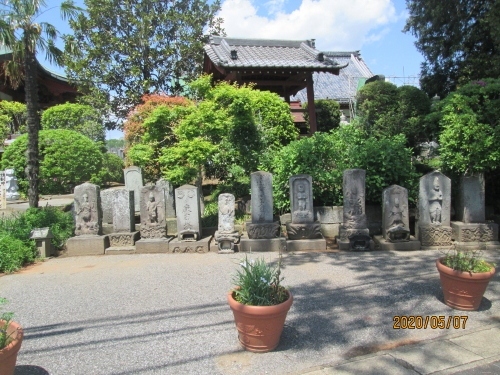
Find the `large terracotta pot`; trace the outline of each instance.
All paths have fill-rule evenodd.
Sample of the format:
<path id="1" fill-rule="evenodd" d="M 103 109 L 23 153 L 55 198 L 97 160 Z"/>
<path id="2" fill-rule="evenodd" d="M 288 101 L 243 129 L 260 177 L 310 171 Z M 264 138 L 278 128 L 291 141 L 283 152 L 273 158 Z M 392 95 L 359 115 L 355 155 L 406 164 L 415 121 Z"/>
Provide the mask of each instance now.
<path id="1" fill-rule="evenodd" d="M 12 335 L 12 341 L 4 348 L 0 350 L 0 375 L 13 375 L 14 373 L 17 357 L 17 355 L 20 349 L 23 337 L 23 331 L 19 324 L 11 321 L 7 329 L 7 333 Z"/>
<path id="2" fill-rule="evenodd" d="M 283 329 L 286 316 L 293 302 L 293 298 L 290 292 L 287 291 L 289 298 L 284 302 L 280 304 L 272 306 L 251 306 L 242 304 L 236 301 L 233 296 L 234 292 L 230 291 L 227 296 L 228 301 L 233 313 L 240 343 L 247 350 L 254 352 L 267 352 L 272 350 L 277 347 Z"/>
<path id="3" fill-rule="evenodd" d="M 495 272 L 495 267 L 488 272 L 480 273 L 472 273 L 453 270 L 453 269 L 446 266 L 441 263 L 442 258 L 436 260 L 436 265 L 439 272 L 442 288 L 444 295 L 444 303 L 455 309 L 472 311 L 478 309 L 485 291 L 490 280 L 493 276 Z"/>

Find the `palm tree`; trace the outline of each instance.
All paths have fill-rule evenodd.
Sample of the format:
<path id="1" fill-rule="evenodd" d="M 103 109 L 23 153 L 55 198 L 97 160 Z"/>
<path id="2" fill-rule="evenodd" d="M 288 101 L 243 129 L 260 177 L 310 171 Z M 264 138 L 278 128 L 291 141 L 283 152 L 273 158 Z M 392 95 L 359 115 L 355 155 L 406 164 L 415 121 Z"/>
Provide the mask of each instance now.
<path id="1" fill-rule="evenodd" d="M 53 8 L 48 9 L 44 0 L 0 0 L 0 46 L 12 50 L 12 59 L 2 64 L 5 75 L 10 81 L 14 88 L 18 86 L 20 82 L 24 80 L 25 97 L 27 109 L 28 145 L 27 168 L 27 176 L 29 183 L 28 197 L 30 207 L 38 207 L 38 177 L 39 167 L 38 134 L 40 126 L 40 115 L 38 109 L 38 93 L 37 74 L 38 64 L 36 58 L 36 53 L 45 52 L 48 61 L 61 66 L 63 52 L 54 44 L 59 33 L 53 25 L 45 22 L 36 22 L 37 18 L 46 11 Z M 70 18 L 76 15 L 81 9 L 75 6 L 73 0 L 66 0 L 60 4 L 62 19 Z"/>

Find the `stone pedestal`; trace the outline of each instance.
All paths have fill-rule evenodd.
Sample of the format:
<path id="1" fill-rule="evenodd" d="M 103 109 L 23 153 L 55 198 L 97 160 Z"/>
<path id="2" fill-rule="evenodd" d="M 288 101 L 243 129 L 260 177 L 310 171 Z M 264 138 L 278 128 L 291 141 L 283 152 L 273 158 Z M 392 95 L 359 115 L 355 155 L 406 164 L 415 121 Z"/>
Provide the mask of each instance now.
<path id="1" fill-rule="evenodd" d="M 452 248 L 452 230 L 451 226 L 436 225 L 430 224 L 428 225 L 418 225 L 416 228 L 416 234 L 421 243 L 421 250 L 427 250 L 440 249 L 447 250 Z"/>
<path id="2" fill-rule="evenodd" d="M 382 235 L 377 235 L 379 236 L 374 236 L 374 240 L 375 246 L 378 250 L 387 251 L 409 251 L 420 250 L 422 244 L 412 236 L 410 236 L 408 241 L 402 242 L 391 242 L 385 239 L 384 239 Z"/>
<path id="3" fill-rule="evenodd" d="M 282 237 L 275 238 L 271 239 L 250 239 L 247 235 L 243 235 L 240 240 L 239 249 L 242 252 L 277 252 L 286 250 L 286 239 Z"/>
<path id="4" fill-rule="evenodd" d="M 322 239 L 323 237 L 321 231 L 321 223 L 317 222 L 306 224 L 296 224 L 288 222 L 285 224 L 286 228 L 287 236 L 289 240 L 317 239 Z"/>
<path id="5" fill-rule="evenodd" d="M 167 228 L 167 236 L 177 236 L 178 231 L 177 230 L 177 218 L 175 217 L 171 218 L 167 218 L 165 219 Z"/>
<path id="6" fill-rule="evenodd" d="M 172 239 L 169 243 L 168 251 L 171 253 L 205 253 L 210 251 L 210 247 L 212 236 L 208 236 L 197 241 L 180 241 L 176 238 Z"/>
<path id="7" fill-rule="evenodd" d="M 324 238 L 320 238 L 316 239 L 312 239 L 292 240 L 286 240 L 286 252 L 303 251 L 307 251 L 311 252 L 318 251 L 326 251 L 327 246 L 326 245 L 326 240 Z"/>
<path id="8" fill-rule="evenodd" d="M 254 239 L 273 239 L 278 237 L 280 228 L 279 222 L 265 223 L 252 223 L 246 222 L 246 228 L 249 238 Z"/>
<path id="9" fill-rule="evenodd" d="M 336 240 L 340 250 L 359 251 L 365 251 L 374 250 L 374 243 L 371 239 L 369 235 L 369 229 L 352 229 L 341 226 L 339 232 L 339 236 Z"/>
<path id="10" fill-rule="evenodd" d="M 139 232 L 125 232 L 123 233 L 113 233 L 109 235 L 110 247 L 105 250 L 105 254 L 136 253 L 135 242 L 140 239 Z"/>
<path id="11" fill-rule="evenodd" d="M 105 253 L 105 249 L 109 247 L 109 236 L 87 235 L 79 235 L 81 236 L 72 237 L 67 240 L 66 245 L 66 254 L 69 256 L 96 255 L 102 255 Z"/>
<path id="12" fill-rule="evenodd" d="M 169 253 L 169 243 L 173 238 L 156 238 L 154 239 L 142 239 L 135 242 L 136 253 Z"/>
<path id="13" fill-rule="evenodd" d="M 498 224 L 492 222 L 480 223 L 451 222 L 452 236 L 456 249 L 461 250 L 493 250 L 500 249 L 500 243 L 498 240 Z"/>

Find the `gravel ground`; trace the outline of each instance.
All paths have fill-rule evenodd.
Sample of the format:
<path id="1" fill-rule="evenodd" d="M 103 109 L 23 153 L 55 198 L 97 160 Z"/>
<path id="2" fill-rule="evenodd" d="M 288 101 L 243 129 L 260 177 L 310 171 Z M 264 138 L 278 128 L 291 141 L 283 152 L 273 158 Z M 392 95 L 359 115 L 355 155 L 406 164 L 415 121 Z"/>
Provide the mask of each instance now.
<path id="1" fill-rule="evenodd" d="M 299 372 L 317 365 L 338 363 L 348 358 L 417 341 L 455 333 L 457 330 L 393 330 L 393 315 L 468 315 L 466 330 L 475 329 L 500 318 L 500 281 L 498 273 L 489 286 L 478 312 L 455 311 L 443 304 L 438 274 L 434 262 L 442 253 L 438 251 L 416 251 L 412 252 L 372 252 L 360 253 L 338 252 L 285 254 L 283 264 L 284 285 L 290 288 L 294 298 L 278 348 L 271 353 L 257 354 L 244 351 L 239 345 L 232 315 L 226 301 L 226 293 L 231 289 L 231 277 L 243 255 L 193 254 L 154 254 L 56 258 L 33 266 L 19 273 L 0 277 L 0 293 L 10 301 L 9 307 L 25 329 L 25 339 L 19 354 L 16 375 L 147 374 L 281 374 Z M 500 252 L 484 252 L 485 257 L 500 264 Z M 277 253 L 261 254 L 269 261 L 276 261 Z"/>

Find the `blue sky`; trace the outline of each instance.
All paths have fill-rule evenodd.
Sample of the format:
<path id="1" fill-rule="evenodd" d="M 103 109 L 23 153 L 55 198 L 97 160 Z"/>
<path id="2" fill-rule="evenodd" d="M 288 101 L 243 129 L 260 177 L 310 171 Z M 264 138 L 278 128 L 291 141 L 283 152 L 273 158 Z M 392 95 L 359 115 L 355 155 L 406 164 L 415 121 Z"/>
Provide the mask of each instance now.
<path id="1" fill-rule="evenodd" d="M 414 81 L 410 79 L 403 80 L 403 77 L 418 76 L 423 58 L 414 45 L 414 36 L 402 32 L 407 16 L 405 0 L 223 0 L 220 15 L 224 20 L 224 27 L 228 37 L 280 39 L 316 39 L 316 48 L 325 51 L 349 51 L 360 50 L 362 57 L 374 74 L 382 74 L 388 77 L 400 77 L 392 80 L 397 84 Z M 71 33 L 66 21 L 59 19 L 59 9 L 53 9 L 43 14 L 43 20 L 52 23 L 63 33 Z M 120 133 L 112 133 L 108 137 L 118 137 Z M 84 0 L 76 0 L 77 4 L 82 5 Z M 52 70 L 60 71 L 62 70 L 50 66 Z"/>

